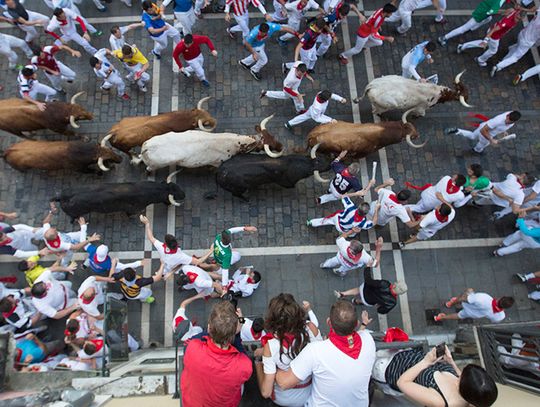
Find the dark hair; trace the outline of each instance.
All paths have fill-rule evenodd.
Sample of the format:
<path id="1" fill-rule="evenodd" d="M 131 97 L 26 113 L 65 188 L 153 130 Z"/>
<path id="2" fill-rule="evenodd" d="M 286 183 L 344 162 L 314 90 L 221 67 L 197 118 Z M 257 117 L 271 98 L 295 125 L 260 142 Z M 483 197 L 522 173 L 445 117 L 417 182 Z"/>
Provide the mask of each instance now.
<path id="1" fill-rule="evenodd" d="M 397 7 L 390 3 L 388 3 L 383 6 L 383 12 L 386 13 L 393 13 L 397 11 Z"/>
<path id="2" fill-rule="evenodd" d="M 42 49 L 39 45 L 35 44 L 31 44 L 29 45 L 34 56 L 39 56 L 41 54 L 42 50 Z"/>
<path id="3" fill-rule="evenodd" d="M 310 340 L 305 326 L 306 312 L 295 300 L 292 294 L 282 293 L 270 300 L 265 319 L 265 326 L 266 330 L 274 335 L 280 341 L 280 358 L 285 353 L 290 359 L 294 359 L 307 344 Z M 293 343 L 288 343 L 288 347 L 283 345 L 286 340 L 286 335 L 292 335 L 294 339 Z"/>
<path id="4" fill-rule="evenodd" d="M 509 119 L 513 122 L 514 122 L 518 121 L 521 117 L 521 113 L 518 111 L 513 111 L 509 113 Z"/>
<path id="5" fill-rule="evenodd" d="M 76 334 L 80 328 L 80 324 L 78 320 L 74 318 L 72 318 L 68 320 L 66 326 L 66 331 L 67 331 L 71 334 L 68 336 L 72 336 Z"/>
<path id="6" fill-rule="evenodd" d="M 534 176 L 527 172 L 526 172 L 522 174 L 524 175 L 524 177 L 523 184 L 526 185 L 532 184 L 536 179 Z"/>
<path id="7" fill-rule="evenodd" d="M 98 58 L 94 56 L 93 56 L 89 58 L 89 62 L 91 67 L 93 68 L 100 62 Z"/>
<path id="8" fill-rule="evenodd" d="M 63 9 L 58 7 L 53 10 L 53 15 L 57 17 L 58 17 L 62 14 L 64 13 Z"/>
<path id="9" fill-rule="evenodd" d="M 114 25 L 110 30 L 110 33 L 113 34 L 118 30 L 119 30 L 119 26 L 118 25 Z"/>
<path id="10" fill-rule="evenodd" d="M 22 75 L 28 77 L 28 76 L 32 76 L 34 74 L 34 70 L 32 68 L 28 68 L 26 67 L 21 70 Z"/>
<path id="11" fill-rule="evenodd" d="M 136 273 L 134 269 L 130 267 L 125 269 L 122 272 L 125 279 L 125 280 L 129 281 L 133 281 L 136 277 Z"/>
<path id="12" fill-rule="evenodd" d="M 221 346 L 230 345 L 235 339 L 238 322 L 238 318 L 234 306 L 228 301 L 221 301 L 214 305 L 211 311 L 208 322 L 208 329 L 209 335 L 213 342 Z"/>
<path id="13" fill-rule="evenodd" d="M 319 91 L 318 97 L 324 101 L 328 101 L 331 97 L 332 93 L 328 90 L 324 90 L 320 92 Z"/>
<path id="14" fill-rule="evenodd" d="M 92 354 L 96 353 L 97 349 L 96 345 L 92 342 L 88 342 L 84 344 L 83 348 L 84 352 L 88 355 L 92 355 Z"/>
<path id="15" fill-rule="evenodd" d="M 480 177 L 483 173 L 483 168 L 480 164 L 474 163 L 469 166 L 469 167 L 475 177 Z"/>
<path id="16" fill-rule="evenodd" d="M 142 3 L 142 6 L 143 10 L 147 11 L 148 9 L 152 8 L 153 4 L 152 2 L 148 0 L 144 0 Z"/>
<path id="17" fill-rule="evenodd" d="M 259 333 L 263 331 L 264 329 L 264 319 L 260 317 L 258 317 L 254 319 L 252 324 L 252 328 L 255 333 Z"/>
<path id="18" fill-rule="evenodd" d="M 267 33 L 269 30 L 269 25 L 266 23 L 261 23 L 259 27 L 259 31 L 264 32 L 262 33 Z"/>
<path id="19" fill-rule="evenodd" d="M 322 17 L 318 17 L 315 22 L 315 26 L 320 29 L 324 28 L 326 26 L 326 22 L 325 21 Z"/>
<path id="20" fill-rule="evenodd" d="M 512 307 L 514 303 L 514 297 L 504 296 L 500 298 L 497 303 L 498 303 L 499 307 L 506 309 Z"/>
<path id="21" fill-rule="evenodd" d="M 229 245 L 231 242 L 231 233 L 227 230 L 223 230 L 221 234 L 221 240 L 224 245 Z"/>
<path id="22" fill-rule="evenodd" d="M 32 296 L 36 298 L 40 298 L 44 297 L 47 292 L 47 288 L 45 283 L 41 282 L 37 282 L 32 286 L 31 291 Z"/>
<path id="23" fill-rule="evenodd" d="M 133 54 L 133 50 L 131 46 L 127 44 L 126 44 L 122 46 L 122 54 L 125 55 L 129 55 Z"/>
<path id="24" fill-rule="evenodd" d="M 177 282 L 177 284 L 181 287 L 190 283 L 189 278 L 187 275 L 181 272 L 180 271 L 179 276 Z"/>
<path id="25" fill-rule="evenodd" d="M 170 234 L 166 234 L 164 238 L 165 244 L 169 249 L 174 250 L 178 248 L 178 243 L 175 236 Z"/>
<path id="26" fill-rule="evenodd" d="M 9 301 L 8 297 L 4 297 L 1 301 L 0 299 L 0 312 L 4 312 L 2 313 L 8 312 L 12 309 L 13 305 L 12 307 L 11 301 Z"/>
<path id="27" fill-rule="evenodd" d="M 27 261 L 25 260 L 23 260 L 18 263 L 18 271 L 23 272 L 27 271 L 29 270 L 29 266 Z"/>
<path id="28" fill-rule="evenodd" d="M 434 42 L 430 41 L 426 44 L 425 48 L 427 51 L 432 52 L 436 49 L 436 44 Z"/>
<path id="29" fill-rule="evenodd" d="M 361 253 L 363 249 L 363 245 L 358 241 L 357 240 L 353 240 L 351 241 L 350 242 L 350 247 L 351 251 L 353 254 L 357 254 Z"/>
<path id="30" fill-rule="evenodd" d="M 399 201 L 403 202 L 408 200 L 409 199 L 411 195 L 411 191 L 407 189 L 403 189 L 405 190 L 402 190 L 396 195 L 398 200 Z"/>
<path id="31" fill-rule="evenodd" d="M 301 63 L 295 68 L 298 70 L 303 73 L 307 72 L 307 68 L 306 64 L 302 63 Z"/>
<path id="32" fill-rule="evenodd" d="M 456 174 L 456 177 L 455 184 L 460 187 L 464 185 L 465 185 L 466 181 L 466 177 L 464 175 L 460 174 Z"/>
<path id="33" fill-rule="evenodd" d="M 439 211 L 440 214 L 444 216 L 446 216 L 450 215 L 452 211 L 452 207 L 449 205 L 445 203 L 443 203 L 440 208 Z"/>
<path id="34" fill-rule="evenodd" d="M 346 3 L 343 3 L 338 9 L 339 14 L 343 16 L 347 16 L 349 14 L 350 10 L 350 5 Z"/>
<path id="35" fill-rule="evenodd" d="M 184 36 L 184 42 L 188 44 L 194 43 L 193 42 L 193 38 L 192 34 L 188 34 Z"/>
<path id="36" fill-rule="evenodd" d="M 490 377 L 485 369 L 477 365 L 469 364 L 462 371 L 459 381 L 459 393 L 464 400 L 477 407 L 487 407 L 492 405 L 497 400 L 498 390 L 495 381 Z"/>
<path id="37" fill-rule="evenodd" d="M 350 301 L 338 300 L 332 306 L 330 312 L 330 320 L 332 328 L 338 336 L 346 336 L 352 334 L 355 330 L 358 324 L 358 317 L 356 309 Z"/>
<path id="38" fill-rule="evenodd" d="M 261 274 L 257 271 L 253 271 L 253 279 L 255 283 L 257 283 L 261 281 Z"/>

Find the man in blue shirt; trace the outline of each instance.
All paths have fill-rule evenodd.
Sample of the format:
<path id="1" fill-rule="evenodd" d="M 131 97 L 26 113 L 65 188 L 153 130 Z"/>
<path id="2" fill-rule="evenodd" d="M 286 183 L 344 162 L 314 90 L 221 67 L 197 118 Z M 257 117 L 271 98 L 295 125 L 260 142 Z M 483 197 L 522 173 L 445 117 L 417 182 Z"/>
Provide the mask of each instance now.
<path id="1" fill-rule="evenodd" d="M 430 53 L 434 51 L 436 47 L 435 43 L 429 41 L 425 41 L 412 48 L 402 59 L 402 76 L 406 78 L 413 78 L 424 83 L 426 80 L 418 74 L 416 70 L 417 66 L 425 60 L 430 64 L 433 63 L 433 60 Z"/>
<path id="2" fill-rule="evenodd" d="M 142 265 L 142 261 L 138 261 L 125 264 L 119 262 L 117 258 L 113 259 L 109 256 L 109 250 L 107 246 L 102 244 L 102 245 L 97 246 L 89 244 L 84 248 L 89 255 L 83 264 L 83 267 L 89 268 L 95 274 L 108 277 L 108 276 L 116 273 L 128 268 L 137 268 Z M 113 272 L 109 271 L 114 268 Z"/>
<path id="3" fill-rule="evenodd" d="M 157 59 L 160 59 L 162 50 L 166 48 L 168 44 L 168 37 L 172 37 L 174 42 L 173 46 L 181 40 L 180 34 L 178 30 L 163 20 L 162 15 L 162 10 L 154 3 L 149 0 L 146 0 L 142 2 L 143 13 L 141 18 L 154 43 L 153 53 Z"/>
<path id="4" fill-rule="evenodd" d="M 265 22 L 253 28 L 244 40 L 244 45 L 251 54 L 247 57 L 238 61 L 239 65 L 245 69 L 250 71 L 251 75 L 258 81 L 262 78 L 259 73 L 262 68 L 267 64 L 268 60 L 265 50 L 265 42 L 276 32 L 288 32 L 298 37 L 298 33 L 292 29 L 286 26 L 277 23 Z"/>
<path id="5" fill-rule="evenodd" d="M 173 10 L 175 18 L 175 23 L 174 27 L 182 33 L 182 37 L 188 34 L 192 34 L 192 28 L 196 21 L 196 17 L 193 6 L 192 0 L 164 0 L 161 6 L 161 13 L 164 14 L 165 12 L 165 8 L 172 2 L 174 2 L 174 6 Z"/>

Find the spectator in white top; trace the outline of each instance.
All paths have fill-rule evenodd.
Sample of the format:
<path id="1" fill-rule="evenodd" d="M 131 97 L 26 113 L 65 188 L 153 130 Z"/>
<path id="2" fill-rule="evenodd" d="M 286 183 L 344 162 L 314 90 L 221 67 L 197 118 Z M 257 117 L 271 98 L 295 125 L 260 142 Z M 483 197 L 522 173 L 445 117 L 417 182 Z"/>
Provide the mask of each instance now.
<path id="1" fill-rule="evenodd" d="M 37 278 L 31 290 L 32 296 L 32 302 L 36 309 L 42 314 L 53 319 L 62 319 L 78 308 L 79 308 L 75 293 L 71 288 L 72 283 L 68 281 L 58 281 L 53 278 L 50 270 L 46 270 Z"/>
<path id="2" fill-rule="evenodd" d="M 312 119 L 318 123 L 323 124 L 332 122 L 333 123 L 338 122 L 325 114 L 330 99 L 335 100 L 343 104 L 347 103 L 346 99 L 336 94 L 332 93 L 328 90 L 323 90 L 316 95 L 313 103 L 306 112 L 298 115 L 284 124 L 286 128 L 292 131 L 292 126 L 302 123 L 310 119 Z"/>
<path id="3" fill-rule="evenodd" d="M 415 242 L 419 240 L 427 240 L 434 236 L 438 231 L 450 224 L 455 217 L 455 210 L 449 205 L 443 204 L 422 217 L 420 221 L 418 233 L 411 235 L 409 239 L 399 243 L 399 247 L 403 248 L 407 245 Z"/>
<path id="4" fill-rule="evenodd" d="M 503 321 L 506 316 L 504 310 L 510 308 L 514 303 L 514 297 L 504 296 L 497 300 L 488 294 L 484 293 L 476 293 L 472 288 L 468 288 L 460 297 L 453 297 L 445 304 L 448 309 L 461 304 L 462 310 L 457 313 L 448 314 L 444 313 L 440 313 L 433 318 L 437 322 L 448 320 L 455 320 L 471 318 L 474 319 L 487 318 L 493 323 L 497 323 Z"/>
<path id="5" fill-rule="evenodd" d="M 524 188 L 535 181 L 534 177 L 527 173 L 515 174 L 509 173 L 504 181 L 492 183 L 492 189 L 486 194 L 480 194 L 472 192 L 475 205 L 494 205 L 504 208 L 493 213 L 494 219 L 499 219 L 510 213 L 518 214 L 524 201 L 525 197 Z"/>
<path id="6" fill-rule="evenodd" d="M 313 79 L 307 72 L 307 65 L 300 61 L 297 61 L 289 71 L 283 82 L 283 91 L 274 91 L 262 90 L 260 96 L 261 100 L 264 97 L 279 99 L 291 99 L 293 102 L 297 113 L 304 113 L 305 109 L 303 95 L 299 92 L 299 87 L 303 78 L 305 77 L 313 83 Z"/>
<path id="7" fill-rule="evenodd" d="M 445 129 L 445 134 L 456 134 L 477 142 L 472 151 L 478 154 L 482 154 L 486 147 L 490 145 L 498 145 L 503 138 L 511 138 L 507 131 L 521 118 L 521 113 L 518 111 L 509 111 L 498 115 L 486 121 L 481 123 L 475 131 L 463 130 L 465 129 L 451 128 Z"/>
<path id="8" fill-rule="evenodd" d="M 214 297 L 218 296 L 215 291 L 216 289 L 221 288 L 221 283 L 213 280 L 212 276 L 217 274 L 213 272 L 208 272 L 196 266 L 190 265 L 183 265 L 177 282 L 179 287 L 184 290 L 188 290 L 195 289 L 199 295 L 200 293 L 205 297 L 213 296 Z"/>
<path id="9" fill-rule="evenodd" d="M 234 273 L 230 282 L 229 292 L 232 294 L 233 298 L 248 297 L 252 295 L 255 289 L 259 287 L 261 279 L 261 274 L 255 270 L 253 266 L 248 266 L 246 267 L 241 267 Z"/>
<path id="10" fill-rule="evenodd" d="M 363 248 L 362 243 L 357 240 L 347 241 L 346 238 L 361 231 L 358 227 L 353 229 L 340 235 L 336 240 L 336 244 L 338 247 L 338 252 L 335 256 L 326 260 L 320 264 L 320 268 L 331 268 L 333 273 L 339 276 L 343 277 L 351 270 L 366 266 L 369 267 L 375 267 L 378 265 L 383 242 L 383 238 L 381 237 L 377 238 L 375 259 Z"/>
<path id="11" fill-rule="evenodd" d="M 204 297 L 204 293 L 199 293 L 192 297 L 186 299 L 181 302 L 179 307 L 173 319 L 173 333 L 175 333 L 175 336 L 180 338 L 181 341 L 185 341 L 189 339 L 193 336 L 200 334 L 204 330 L 199 326 L 195 325 L 191 322 L 186 314 L 186 310 L 188 305 L 192 302 L 196 300 Z"/>
<path id="12" fill-rule="evenodd" d="M 369 383 L 376 356 L 375 343 L 370 334 L 363 329 L 371 322 L 365 310 L 362 314 L 362 323 L 359 330 L 358 316 L 355 308 L 351 302 L 339 300 L 332 306 L 327 322 L 330 328 L 330 333 L 327 340 L 309 343 L 290 364 L 290 369 L 286 371 L 278 370 L 276 377 L 276 383 L 283 389 L 290 389 L 311 376 L 312 384 L 311 394 L 305 405 L 314 406 L 342 407 L 344 406 L 369 407 Z"/>
<path id="13" fill-rule="evenodd" d="M 110 29 L 111 34 L 109 38 L 109 43 L 112 51 L 120 49 L 126 44 L 124 34 L 134 29 L 145 26 L 143 22 L 135 23 L 125 26 L 119 26 L 115 25 Z"/>
<path id="14" fill-rule="evenodd" d="M 396 194 L 391 189 L 387 189 L 386 187 L 395 185 L 395 182 L 391 177 L 375 188 L 375 191 L 378 195 L 378 199 L 371 202 L 368 216 L 373 219 L 373 223 L 376 225 L 383 226 L 387 225 L 395 216 L 410 228 L 415 226 L 416 222 L 412 219 L 405 206 L 406 203 L 411 196 L 411 192 L 406 189 L 402 190 Z M 375 209 L 379 203 L 380 207 L 377 219 L 374 219 Z"/>
<path id="15" fill-rule="evenodd" d="M 244 318 L 240 320 L 242 325 L 240 332 L 240 337 L 242 341 L 259 341 L 266 333 L 264 329 L 264 319 L 260 317 L 255 318 L 253 320 L 243 316 L 240 308 L 237 308 L 237 312 L 239 313 L 239 318 Z M 242 320 L 244 321 L 242 324 Z"/>
<path id="16" fill-rule="evenodd" d="M 451 177 L 447 175 L 440 179 L 436 185 L 426 184 L 420 187 L 407 183 L 407 185 L 415 189 L 422 190 L 420 201 L 413 205 L 407 205 L 406 207 L 414 213 L 421 214 L 429 212 L 443 203 L 451 205 L 455 202 L 461 201 L 465 197 L 461 187 L 466 184 L 466 178 L 461 174 L 455 174 Z"/>

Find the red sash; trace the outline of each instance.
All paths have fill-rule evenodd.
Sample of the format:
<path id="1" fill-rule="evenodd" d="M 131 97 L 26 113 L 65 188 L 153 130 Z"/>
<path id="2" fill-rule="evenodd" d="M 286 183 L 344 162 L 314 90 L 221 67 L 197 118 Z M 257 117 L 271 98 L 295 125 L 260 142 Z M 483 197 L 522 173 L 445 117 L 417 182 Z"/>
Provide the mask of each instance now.
<path id="1" fill-rule="evenodd" d="M 401 206 L 401 201 L 400 203 L 396 195 L 394 194 L 390 194 L 392 195 L 388 195 L 388 198 L 392 201 L 397 204 L 400 204 Z"/>
<path id="2" fill-rule="evenodd" d="M 250 330 L 251 334 L 254 339 L 254 340 L 258 340 L 261 339 L 262 335 L 262 331 L 258 333 L 256 333 L 253 329 L 253 327 L 251 327 Z"/>
<path id="3" fill-rule="evenodd" d="M 58 248 L 60 247 L 61 241 L 59 234 L 54 240 L 46 240 L 47 244 L 53 248 Z"/>
<path id="4" fill-rule="evenodd" d="M 191 272 L 187 272 L 186 274 L 188 278 L 190 283 L 193 284 L 196 279 L 198 276 L 198 274 Z"/>
<path id="5" fill-rule="evenodd" d="M 178 248 L 174 249 L 169 249 L 165 243 L 162 245 L 165 254 L 175 254 L 177 252 Z"/>
<path id="6" fill-rule="evenodd" d="M 422 186 L 418 186 L 414 185 L 413 184 L 409 182 L 405 182 L 405 185 L 409 188 L 415 189 L 416 190 L 423 191 L 428 188 L 432 186 L 432 184 L 430 183 L 428 183 Z"/>
<path id="7" fill-rule="evenodd" d="M 436 208 L 435 212 L 435 216 L 439 222 L 444 223 L 448 221 L 448 216 L 443 216 Z"/>
<path id="8" fill-rule="evenodd" d="M 446 192 L 449 194 L 454 194 L 460 191 L 460 187 L 459 187 L 456 185 L 454 183 L 452 179 L 450 179 L 447 184 L 446 188 Z"/>

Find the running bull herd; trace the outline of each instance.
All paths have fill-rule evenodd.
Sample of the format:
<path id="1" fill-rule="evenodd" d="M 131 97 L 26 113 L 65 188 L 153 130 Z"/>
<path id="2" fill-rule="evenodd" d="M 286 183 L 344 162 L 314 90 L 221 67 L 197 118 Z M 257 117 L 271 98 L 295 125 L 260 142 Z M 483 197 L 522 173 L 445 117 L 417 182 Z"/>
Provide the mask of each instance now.
<path id="1" fill-rule="evenodd" d="M 200 100 L 195 109 L 181 110 L 150 116 L 127 117 L 114 124 L 106 136 L 98 143 L 79 140 L 61 141 L 38 141 L 30 138 L 34 131 L 48 130 L 70 137 L 79 126 L 78 121 L 93 120 L 93 115 L 75 101 L 83 92 L 73 96 L 70 102 L 49 102 L 45 111 L 41 111 L 34 105 L 20 99 L 0 100 L 0 129 L 28 140 L 10 145 L 3 153 L 4 160 L 16 170 L 66 170 L 101 173 L 122 162 L 122 157 L 115 149 L 129 156 L 132 164 L 144 163 L 148 172 L 173 165 L 185 168 L 215 167 L 217 184 L 237 197 L 246 200 L 249 191 L 266 184 L 276 184 L 285 188 L 293 188 L 297 182 L 313 174 L 317 181 L 326 182 L 319 173 L 330 169 L 331 156 L 348 149 L 348 156 L 357 159 L 365 157 L 384 147 L 404 141 L 414 148 L 422 148 L 426 143 L 416 144 L 419 135 L 414 125 L 408 121 L 409 115 L 424 116 L 427 109 L 439 103 L 458 101 L 467 108 L 468 93 L 461 81 L 462 72 L 454 79 L 454 89 L 429 83 L 423 83 L 393 75 L 376 78 L 367 85 L 363 96 L 368 98 L 376 115 L 393 110 L 403 110 L 402 121 L 383 121 L 379 123 L 351 123 L 339 121 L 317 126 L 308 133 L 306 151 L 302 154 L 287 154 L 282 144 L 268 131 L 267 126 L 273 115 L 265 118 L 255 128 L 254 134 L 214 133 L 218 121 L 202 107 L 209 97 Z M 73 219 L 91 212 L 109 213 L 123 212 L 130 216 L 141 213 L 147 205 L 158 203 L 179 206 L 185 197 L 185 192 L 171 180 L 180 171 L 175 171 L 163 182 L 144 181 L 140 182 L 101 183 L 76 190 L 64 191 L 51 200 L 58 202 L 65 213 Z"/>

